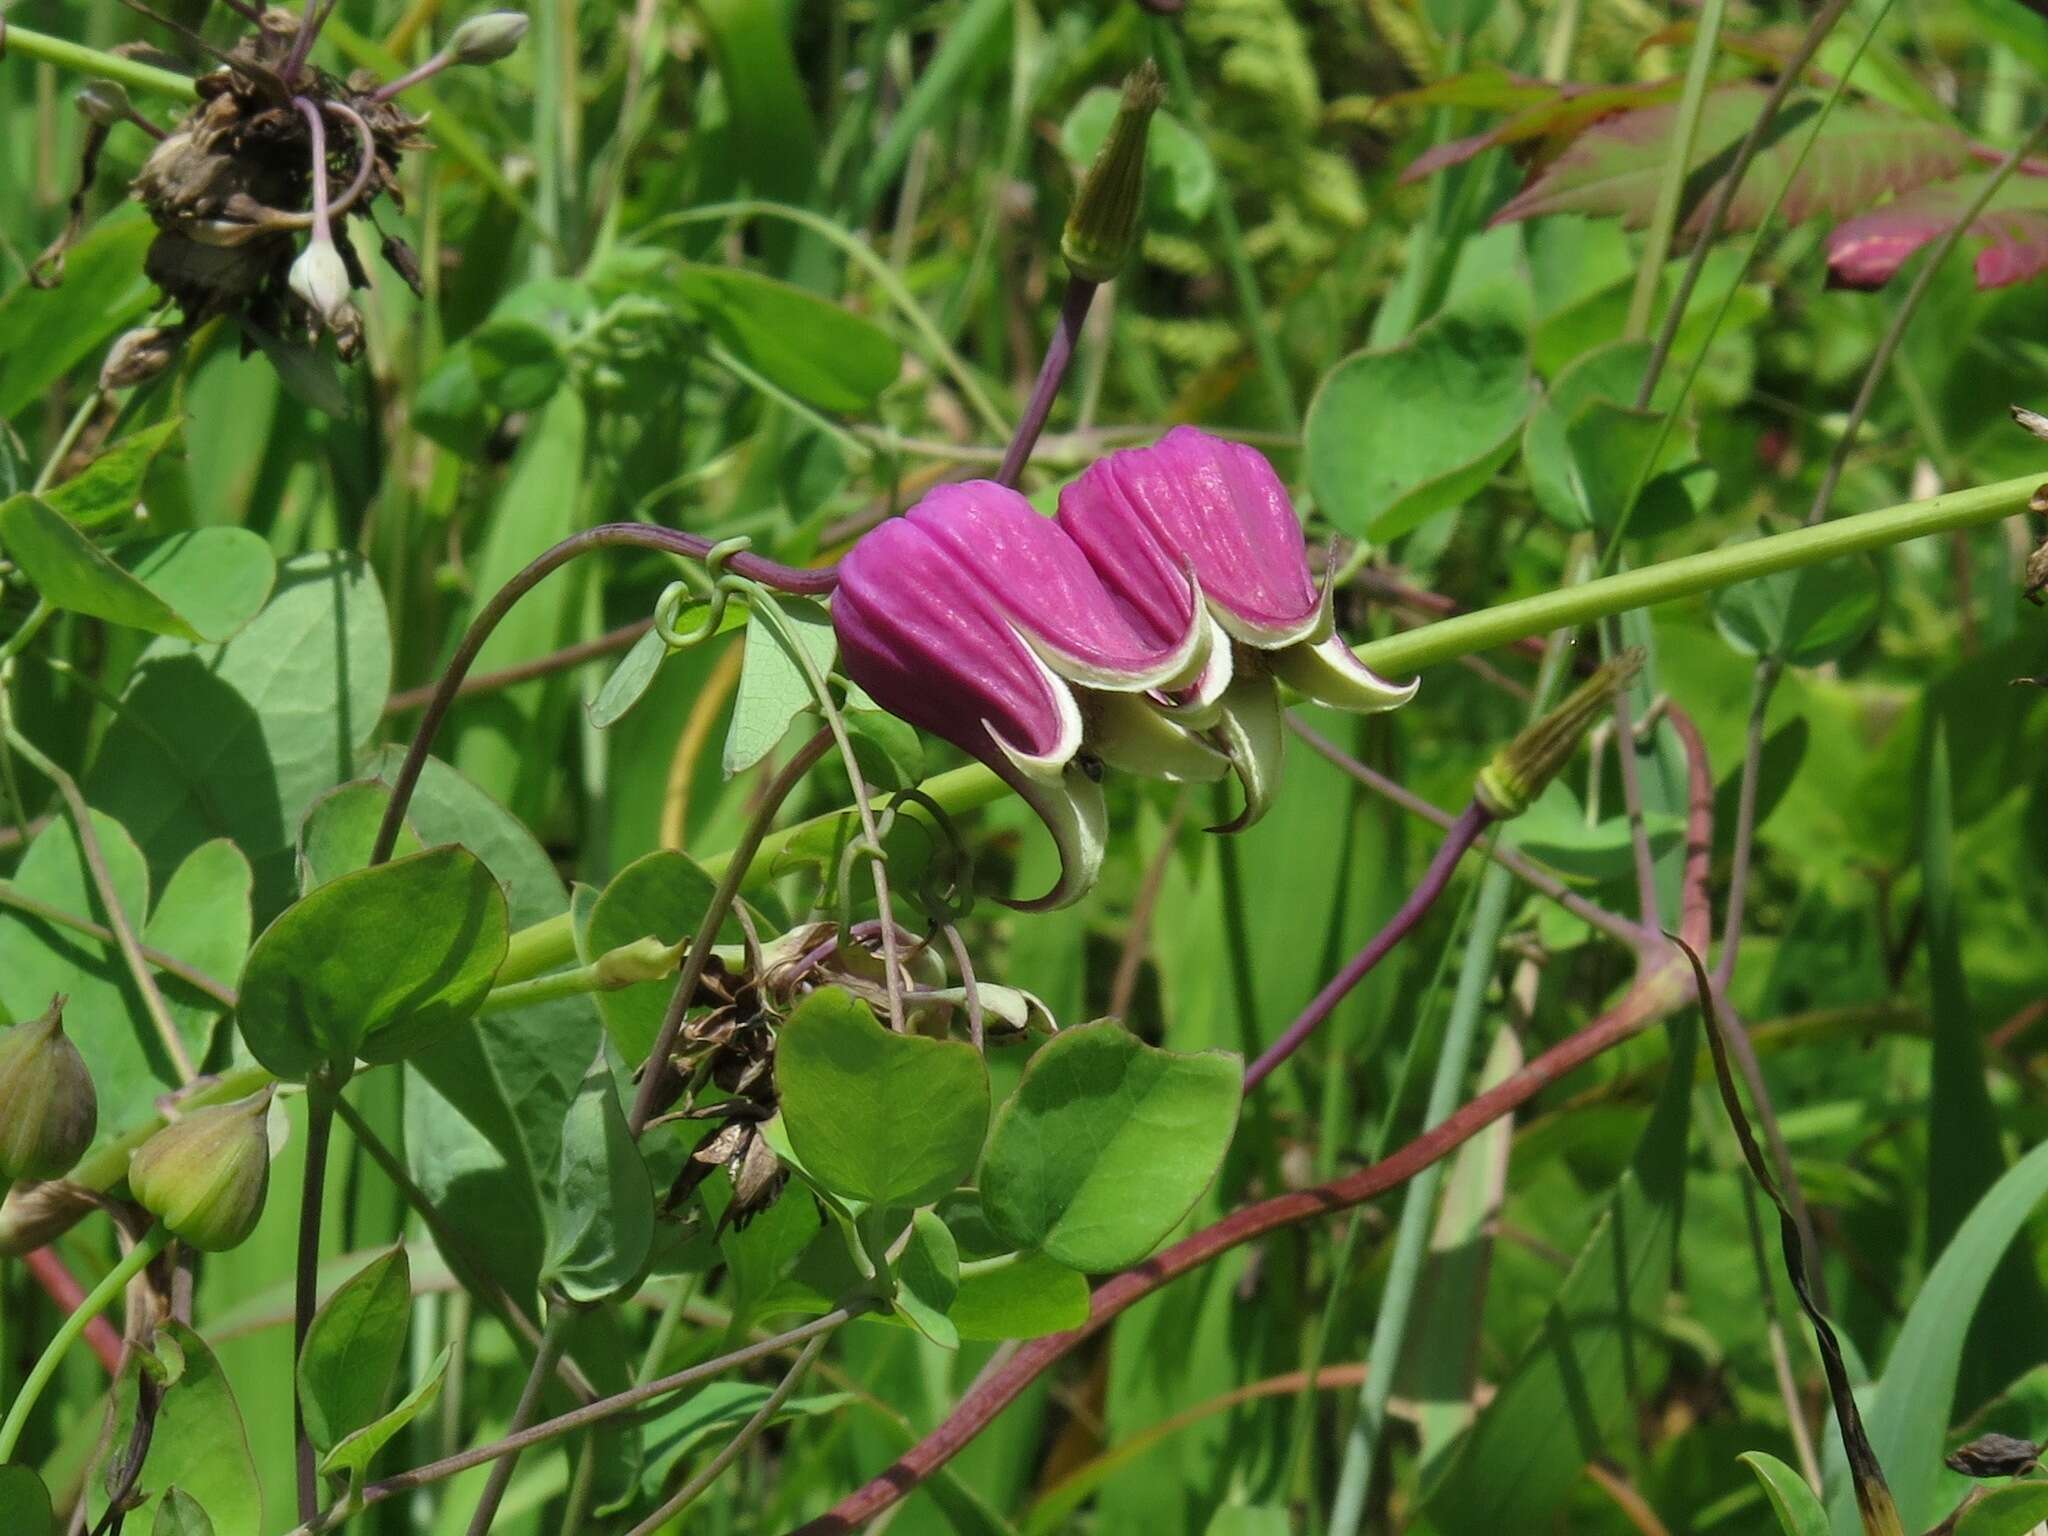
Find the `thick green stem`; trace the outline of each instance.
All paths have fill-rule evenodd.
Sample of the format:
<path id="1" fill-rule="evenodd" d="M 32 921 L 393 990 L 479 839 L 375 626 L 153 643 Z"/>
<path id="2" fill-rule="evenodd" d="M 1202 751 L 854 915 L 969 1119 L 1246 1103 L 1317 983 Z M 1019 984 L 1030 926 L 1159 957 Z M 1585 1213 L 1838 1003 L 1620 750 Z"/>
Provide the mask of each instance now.
<path id="1" fill-rule="evenodd" d="M 1358 657 L 1380 674 L 1398 676 L 1506 645 L 1559 627 L 1580 625 L 1626 611 L 1717 590 L 1748 580 L 1926 536 L 1976 527 L 2024 512 L 2044 476 L 2035 474 L 1866 513 L 1612 575 L 1440 621 L 1358 646 Z M 563 914 L 515 934 L 499 985 L 522 980 L 575 960 L 570 916 Z M 948 813 L 961 813 L 993 803 L 1006 792 L 1000 779 L 975 763 L 936 776 L 922 786 L 932 800 Z M 792 839 L 846 812 L 836 811 L 764 836 L 750 855 L 742 890 L 766 876 Z M 704 859 L 707 872 L 720 876 L 731 860 L 729 855 Z M 907 806 L 903 814 L 920 816 L 919 809 Z"/>
<path id="2" fill-rule="evenodd" d="M 1748 580 L 1931 535 L 1971 528 L 2023 512 L 2044 476 L 2038 473 L 1870 512 L 1624 572 L 1452 618 L 1359 646 L 1359 658 L 1382 675 L 1400 676 L 1562 626 L 1577 626 L 1627 611 L 1717 590 Z"/>
<path id="3" fill-rule="evenodd" d="M 83 1333 L 88 1323 L 106 1309 L 128 1284 L 172 1240 L 170 1231 L 158 1224 L 99 1282 L 61 1326 L 35 1363 L 0 1428 L 0 1466 L 9 1462 L 36 1402 L 67 1350 Z"/>
<path id="4" fill-rule="evenodd" d="M 115 81 L 133 90 L 188 100 L 196 98 L 197 93 L 193 78 L 63 39 L 0 21 L 0 53 L 10 53 L 47 62 L 99 78 Z"/>

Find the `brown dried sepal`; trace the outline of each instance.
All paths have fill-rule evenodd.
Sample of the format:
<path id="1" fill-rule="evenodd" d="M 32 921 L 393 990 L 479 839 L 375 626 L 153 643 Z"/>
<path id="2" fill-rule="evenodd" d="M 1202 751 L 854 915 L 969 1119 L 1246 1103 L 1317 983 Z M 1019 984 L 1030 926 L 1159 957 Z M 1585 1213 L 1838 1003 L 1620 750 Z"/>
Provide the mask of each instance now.
<path id="1" fill-rule="evenodd" d="M 1987 1433 L 1963 1445 L 1946 1457 L 1944 1465 L 1967 1478 L 1982 1479 L 2020 1476 L 2035 1469 L 2040 1459 L 2042 1448 L 2030 1440 L 2000 1433 Z"/>

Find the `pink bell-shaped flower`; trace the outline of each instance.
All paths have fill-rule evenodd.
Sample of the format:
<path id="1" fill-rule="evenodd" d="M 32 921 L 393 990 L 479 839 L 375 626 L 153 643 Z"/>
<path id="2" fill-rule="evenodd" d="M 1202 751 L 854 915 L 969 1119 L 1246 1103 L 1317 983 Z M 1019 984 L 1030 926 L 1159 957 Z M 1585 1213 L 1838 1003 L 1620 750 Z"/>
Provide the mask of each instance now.
<path id="1" fill-rule="evenodd" d="M 1034 909 L 1064 905 L 1092 885 L 1102 858 L 1106 813 L 1100 779 L 1105 764 L 1169 779 L 1211 779 L 1226 771 L 1225 757 L 1174 724 L 1146 701 L 1145 689 L 1184 684 L 1206 663 L 1206 630 L 1197 625 L 1175 642 L 1155 643 L 1125 617 L 1077 549 L 1015 493 L 993 485 L 952 486 L 864 536 L 843 561 L 831 611 L 846 675 L 884 709 L 951 742 L 987 765 L 1032 805 L 1060 846 L 1063 875 L 1046 895 L 1016 905 Z"/>
<path id="2" fill-rule="evenodd" d="M 1245 788 L 1245 810 L 1229 830 L 1248 825 L 1264 812 L 1278 778 L 1280 741 L 1278 681 L 1331 707 L 1365 713 L 1395 708 L 1412 697 L 1416 684 L 1391 684 L 1361 664 L 1334 629 L 1329 600 L 1310 570 L 1301 524 L 1275 471 L 1256 449 L 1180 426 L 1150 447 L 1118 451 L 1094 463 L 1061 493 L 1057 520 L 1137 624 L 1159 641 L 1193 622 L 1192 603 L 1203 604 L 1215 629 L 1208 664 L 1188 688 L 1163 691 L 1165 708 L 1190 729 L 1214 727 Z"/>

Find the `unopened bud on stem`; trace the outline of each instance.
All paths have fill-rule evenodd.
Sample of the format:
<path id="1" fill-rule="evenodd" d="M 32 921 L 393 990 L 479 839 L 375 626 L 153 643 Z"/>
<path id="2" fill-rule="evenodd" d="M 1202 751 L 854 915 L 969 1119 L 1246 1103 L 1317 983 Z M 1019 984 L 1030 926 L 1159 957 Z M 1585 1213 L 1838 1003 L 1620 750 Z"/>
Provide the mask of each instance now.
<path id="1" fill-rule="evenodd" d="M 0 1033 L 0 1178 L 49 1181 L 68 1173 L 92 1142 L 97 1126 L 97 1104 L 93 1082 L 82 1056 L 62 1031 L 64 997 L 57 995 L 44 1015 Z"/>
<path id="2" fill-rule="evenodd" d="M 332 239 L 317 233 L 291 267 L 288 277 L 290 288 L 325 324 L 332 326 L 339 320 L 348 300 L 351 284 L 346 265 Z"/>
<path id="3" fill-rule="evenodd" d="M 274 1089 L 268 1087 L 245 1099 L 193 1111 L 156 1134 L 132 1155 L 128 1183 L 134 1199 L 192 1248 L 213 1253 L 236 1247 L 252 1232 L 265 1204 L 269 1174 L 268 1112 Z"/>
<path id="4" fill-rule="evenodd" d="M 1111 281 L 1125 265 L 1137 241 L 1141 222 L 1149 121 L 1164 97 L 1156 66 L 1148 59 L 1127 80 L 1122 100 L 1105 141 L 1081 183 L 1063 233 L 1062 256 L 1075 276 L 1097 283 Z"/>
<path id="5" fill-rule="evenodd" d="M 90 81 L 75 94 L 74 101 L 80 113 L 98 126 L 110 128 L 116 123 L 127 119 L 133 111 L 130 99 L 122 86 L 110 80 Z"/>
<path id="6" fill-rule="evenodd" d="M 529 19 L 525 14 L 509 11 L 492 11 L 471 17 L 457 27 L 446 49 L 452 62 L 463 65 L 488 65 L 503 59 L 515 51 L 528 29 Z"/>
<path id="7" fill-rule="evenodd" d="M 1478 776 L 1474 796 L 1498 819 L 1510 819 L 1523 813 L 1571 758 L 1585 732 L 1607 708 L 1617 691 L 1633 678 L 1643 662 L 1643 651 L 1634 647 L 1614 655 L 1554 709 L 1524 729 L 1510 744 L 1497 753 Z"/>

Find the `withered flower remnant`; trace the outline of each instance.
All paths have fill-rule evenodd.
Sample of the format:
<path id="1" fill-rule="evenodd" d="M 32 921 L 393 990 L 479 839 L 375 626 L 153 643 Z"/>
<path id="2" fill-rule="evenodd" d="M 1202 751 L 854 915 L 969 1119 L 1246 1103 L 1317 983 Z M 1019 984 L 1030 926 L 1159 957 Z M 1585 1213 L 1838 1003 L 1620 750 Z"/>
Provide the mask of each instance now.
<path id="1" fill-rule="evenodd" d="M 424 121 L 393 100 L 404 88 L 449 63 L 490 63 L 514 50 L 526 28 L 524 15 L 489 12 L 462 22 L 432 66 L 387 84 L 365 69 L 338 78 L 306 62 L 313 40 L 300 13 L 273 6 L 233 48 L 216 52 L 220 65 L 194 82 L 201 102 L 158 143 L 132 187 L 160 231 L 145 257 L 145 272 L 180 312 L 176 326 L 150 326 L 119 339 L 101 377 L 106 388 L 141 383 L 162 369 L 182 337 L 217 315 L 231 316 L 250 333 L 292 344 L 331 333 L 344 361 L 361 351 L 361 320 L 347 294 L 370 281 L 347 227 L 384 196 L 398 197 L 397 171 L 404 153 L 425 148 Z M 96 84 L 80 95 L 81 107 L 98 123 L 134 116 L 121 96 Z M 418 292 L 418 262 L 395 236 L 384 236 L 385 259 Z"/>

